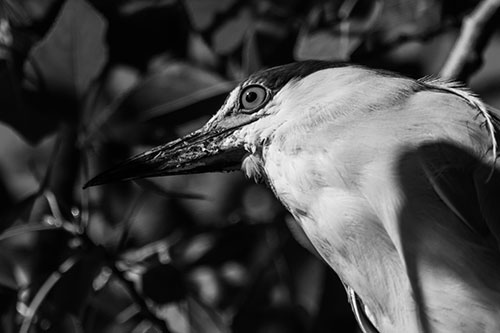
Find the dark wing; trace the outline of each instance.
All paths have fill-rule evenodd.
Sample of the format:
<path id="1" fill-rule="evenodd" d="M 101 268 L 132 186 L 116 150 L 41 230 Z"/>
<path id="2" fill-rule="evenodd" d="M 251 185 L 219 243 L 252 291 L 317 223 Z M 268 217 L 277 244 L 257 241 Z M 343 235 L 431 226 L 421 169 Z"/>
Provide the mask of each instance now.
<path id="1" fill-rule="evenodd" d="M 500 161 L 498 160 L 494 163 L 486 163 L 459 146 L 445 142 L 421 147 L 422 152 L 420 162 L 425 172 L 427 177 L 435 192 L 454 214 L 469 228 L 474 232 L 486 238 L 493 237 L 500 246 Z M 489 109 L 495 131 L 496 140 L 500 143 L 500 111 Z"/>

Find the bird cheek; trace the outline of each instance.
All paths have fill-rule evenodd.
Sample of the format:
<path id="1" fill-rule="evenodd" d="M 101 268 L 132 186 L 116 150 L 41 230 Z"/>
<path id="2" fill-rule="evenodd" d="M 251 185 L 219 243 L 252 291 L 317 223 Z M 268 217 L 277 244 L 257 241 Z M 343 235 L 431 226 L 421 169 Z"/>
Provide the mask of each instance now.
<path id="1" fill-rule="evenodd" d="M 257 156 L 253 155 L 247 155 L 243 160 L 241 168 L 247 177 L 248 178 L 252 178 L 257 182 L 259 182 L 261 178 L 262 180 L 263 170 L 261 161 Z"/>
<path id="2" fill-rule="evenodd" d="M 245 150 L 250 153 L 252 154 L 256 154 L 257 150 L 257 146 L 255 144 L 251 143 L 246 143 L 244 146 Z"/>

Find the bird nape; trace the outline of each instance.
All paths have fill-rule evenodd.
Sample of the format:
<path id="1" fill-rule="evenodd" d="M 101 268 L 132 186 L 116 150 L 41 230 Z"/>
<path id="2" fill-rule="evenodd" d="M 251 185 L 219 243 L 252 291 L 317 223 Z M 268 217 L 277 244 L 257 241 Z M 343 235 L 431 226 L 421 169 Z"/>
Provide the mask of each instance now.
<path id="1" fill-rule="evenodd" d="M 221 108 L 206 125 L 194 133 L 136 156 L 89 181 L 86 186 L 145 177 L 242 169 L 249 177 L 265 178 L 277 197 L 295 218 L 319 254 L 349 287 L 359 322 L 365 331 L 397 332 L 500 332 L 500 165 L 497 161 L 498 115 L 466 90 L 452 83 L 438 80 L 414 80 L 399 75 L 352 65 L 313 61 L 307 61 L 276 67 L 253 74 L 232 91 Z"/>

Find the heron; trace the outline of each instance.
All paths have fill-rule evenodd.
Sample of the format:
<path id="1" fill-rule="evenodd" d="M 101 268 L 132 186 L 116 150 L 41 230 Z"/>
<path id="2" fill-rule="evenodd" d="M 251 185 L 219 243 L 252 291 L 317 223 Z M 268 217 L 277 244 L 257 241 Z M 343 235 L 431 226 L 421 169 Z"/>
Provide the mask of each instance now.
<path id="1" fill-rule="evenodd" d="M 249 177 L 267 184 L 292 215 L 314 249 L 337 274 L 346 286 L 357 320 L 364 332 L 500 332 L 500 164 L 497 159 L 500 122 L 500 114 L 459 84 L 435 78 L 413 79 L 394 73 L 356 65 L 316 61 L 304 61 L 263 70 L 250 76 L 234 89 L 216 114 L 197 131 L 132 157 L 89 181 L 86 186 L 140 178 L 206 172 L 241 170 Z"/>

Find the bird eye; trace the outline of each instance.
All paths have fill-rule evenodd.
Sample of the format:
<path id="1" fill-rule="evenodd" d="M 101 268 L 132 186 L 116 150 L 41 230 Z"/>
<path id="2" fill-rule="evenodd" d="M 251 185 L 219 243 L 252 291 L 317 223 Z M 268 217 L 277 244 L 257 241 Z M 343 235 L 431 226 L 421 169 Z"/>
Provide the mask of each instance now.
<path id="1" fill-rule="evenodd" d="M 267 89 L 259 85 L 250 85 L 243 89 L 240 95 L 240 105 L 244 111 L 254 111 L 258 108 L 262 106 L 268 99 L 268 94 Z"/>

